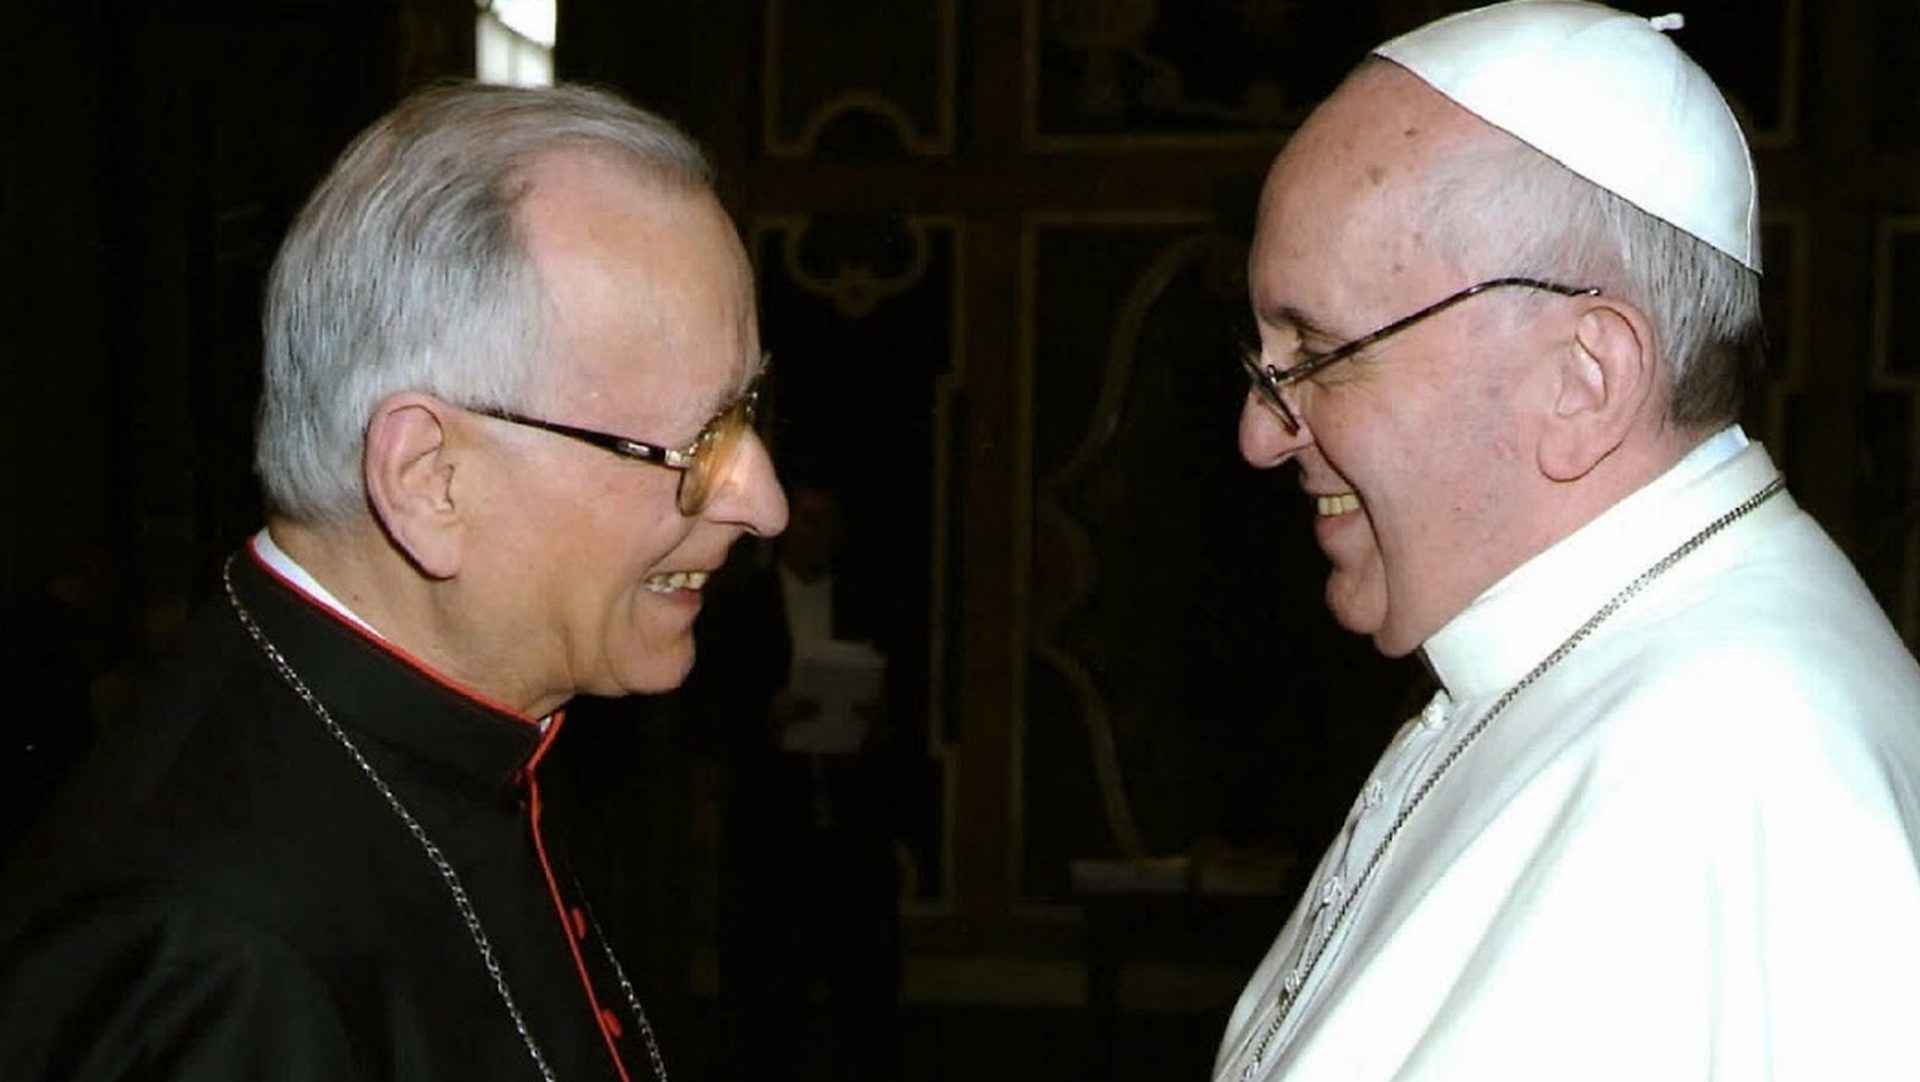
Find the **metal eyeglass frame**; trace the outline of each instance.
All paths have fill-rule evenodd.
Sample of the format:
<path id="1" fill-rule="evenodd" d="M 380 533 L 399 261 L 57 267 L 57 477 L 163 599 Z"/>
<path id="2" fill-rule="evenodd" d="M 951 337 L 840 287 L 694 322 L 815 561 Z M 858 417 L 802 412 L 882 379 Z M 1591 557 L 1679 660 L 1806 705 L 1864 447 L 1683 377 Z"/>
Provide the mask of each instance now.
<path id="1" fill-rule="evenodd" d="M 1251 349 L 1241 351 L 1241 362 L 1255 390 L 1265 404 L 1276 412 L 1290 433 L 1297 433 L 1300 427 L 1299 419 L 1282 394 L 1283 389 L 1410 327 L 1479 294 L 1498 288 L 1517 287 L 1546 291 L 1568 297 L 1598 296 L 1602 290 L 1598 287 L 1574 287 L 1533 278 L 1511 276 L 1487 280 L 1465 288 L 1411 314 L 1318 355 L 1310 355 L 1299 364 L 1281 370 L 1270 364 L 1263 364 Z"/>
<path id="2" fill-rule="evenodd" d="M 483 408 L 472 410 L 483 416 L 563 436 L 626 458 L 679 471 L 680 475 L 675 504 L 683 515 L 692 517 L 704 510 L 715 477 L 731 461 L 728 452 L 739 438 L 755 428 L 758 400 L 769 366 L 764 359 L 760 369 L 746 389 L 709 419 L 691 443 L 681 448 L 672 448 L 601 431 L 536 418 L 505 409 Z"/>

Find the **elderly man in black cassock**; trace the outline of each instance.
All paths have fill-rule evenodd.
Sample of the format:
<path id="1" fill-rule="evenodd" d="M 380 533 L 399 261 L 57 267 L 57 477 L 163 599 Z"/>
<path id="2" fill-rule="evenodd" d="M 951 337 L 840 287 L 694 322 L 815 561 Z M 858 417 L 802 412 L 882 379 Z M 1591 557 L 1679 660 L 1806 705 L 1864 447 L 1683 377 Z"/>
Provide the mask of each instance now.
<path id="1" fill-rule="evenodd" d="M 0 1078 L 30 1080 L 636 1079 L 666 1076 L 660 1040 L 563 857 L 543 834 L 539 766 L 572 695 L 660 691 L 690 670 L 702 587 L 739 536 L 780 531 L 786 502 L 752 422 L 761 358 L 749 266 L 699 150 L 671 125 L 601 91 L 458 86 L 431 89 L 406 100 L 350 146 L 294 223 L 270 275 L 257 465 L 271 508 L 268 524 L 226 562 L 215 591 L 129 727 L 111 735 L 9 870 L 0 906 Z"/>

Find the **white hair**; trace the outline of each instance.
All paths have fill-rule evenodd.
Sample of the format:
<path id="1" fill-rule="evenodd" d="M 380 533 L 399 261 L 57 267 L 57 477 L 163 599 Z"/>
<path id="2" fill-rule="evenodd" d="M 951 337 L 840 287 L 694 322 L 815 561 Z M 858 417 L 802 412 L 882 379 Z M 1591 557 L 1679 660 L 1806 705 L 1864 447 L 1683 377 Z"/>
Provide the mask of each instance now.
<path id="1" fill-rule="evenodd" d="M 1738 417 L 1744 387 L 1763 350 L 1759 275 L 1716 248 L 1580 176 L 1530 146 L 1501 132 L 1483 147 L 1452 155 L 1435 170 L 1430 221 L 1443 223 L 1444 237 L 1456 257 L 1488 276 L 1525 275 L 1577 286 L 1596 286 L 1641 310 L 1651 322 L 1657 350 L 1673 379 L 1669 419 L 1681 426 L 1725 423 Z"/>
<path id="2" fill-rule="evenodd" d="M 264 313 L 264 377 L 254 463 L 274 512 L 308 522 L 340 522 L 365 509 L 362 463 L 366 428 L 379 401 L 395 393 L 416 389 L 467 406 L 513 407 L 529 398 L 542 367 L 546 299 L 519 232 L 515 208 L 527 189 L 526 172 L 540 156 L 561 149 L 584 149 L 631 167 L 637 180 L 672 190 L 709 191 L 712 172 L 701 150 L 673 125 L 604 91 L 578 86 L 528 88 L 463 83 L 442 85 L 412 95 L 354 140 L 293 222 L 269 274 Z"/>

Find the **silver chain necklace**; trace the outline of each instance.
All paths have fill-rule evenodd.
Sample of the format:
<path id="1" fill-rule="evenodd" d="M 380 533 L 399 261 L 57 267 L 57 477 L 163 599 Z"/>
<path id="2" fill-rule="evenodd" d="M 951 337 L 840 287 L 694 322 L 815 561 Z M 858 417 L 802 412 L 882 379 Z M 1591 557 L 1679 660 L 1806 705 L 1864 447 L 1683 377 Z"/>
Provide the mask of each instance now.
<path id="1" fill-rule="evenodd" d="M 1647 586 L 1718 533 L 1783 490 L 1784 480 L 1777 475 L 1768 485 L 1700 530 L 1625 586 L 1496 700 L 1458 739 L 1429 774 L 1421 780 L 1373 850 L 1362 873 L 1346 893 L 1325 932 L 1297 968 L 1299 980 L 1283 979 L 1274 1014 L 1241 1071 L 1242 1082 L 1251 1082 L 1325 952 L 1338 935 L 1356 900 L 1361 896 L 1389 848 L 1419 805 L 1481 734 L 1525 690 L 1580 646 L 1595 630 Z M 1311 927 L 1303 925 L 1303 934 L 1311 935 Z"/>
<path id="2" fill-rule="evenodd" d="M 228 599 L 240 623 L 282 679 L 314 713 L 413 836 L 441 876 L 495 986 L 496 991 L 539 1074 L 547 1082 L 558 1080 L 537 1044 L 517 1004 L 478 913 L 456 870 L 402 801 L 260 627 L 239 598 L 231 575 L 233 556 L 222 567 L 222 581 Z M 668 1082 L 663 1060 L 653 1029 L 630 981 L 589 907 L 587 911 L 601 948 L 614 973 L 641 1034 L 655 1079 Z"/>

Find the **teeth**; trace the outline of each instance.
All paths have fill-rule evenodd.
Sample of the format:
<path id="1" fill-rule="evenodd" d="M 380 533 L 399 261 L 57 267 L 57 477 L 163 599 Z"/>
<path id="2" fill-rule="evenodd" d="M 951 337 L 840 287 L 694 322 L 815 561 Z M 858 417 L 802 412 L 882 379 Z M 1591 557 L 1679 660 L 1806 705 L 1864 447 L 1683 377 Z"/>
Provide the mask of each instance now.
<path id="1" fill-rule="evenodd" d="M 1321 496 L 1316 498 L 1316 511 L 1319 516 L 1331 516 L 1359 510 L 1360 502 L 1356 494 L 1348 492 L 1330 496 Z"/>
<path id="2" fill-rule="evenodd" d="M 707 572 L 693 571 L 651 576 L 645 582 L 646 589 L 657 594 L 664 594 L 684 589 L 697 591 L 703 588 L 709 577 Z"/>

